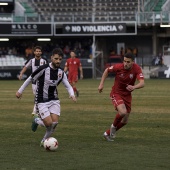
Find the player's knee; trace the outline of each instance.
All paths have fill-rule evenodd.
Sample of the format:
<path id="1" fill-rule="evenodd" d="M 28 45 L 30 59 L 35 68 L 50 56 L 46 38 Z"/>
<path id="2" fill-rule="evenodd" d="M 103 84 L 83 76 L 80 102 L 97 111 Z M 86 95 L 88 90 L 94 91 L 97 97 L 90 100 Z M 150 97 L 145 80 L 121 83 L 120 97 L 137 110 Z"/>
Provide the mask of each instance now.
<path id="1" fill-rule="evenodd" d="M 44 123 L 46 127 L 48 127 L 52 126 L 53 123 L 51 118 L 47 117 L 48 118 L 43 119 L 43 123 Z"/>
<path id="2" fill-rule="evenodd" d="M 123 104 L 121 104 L 117 106 L 117 109 L 121 117 L 124 117 L 127 113 L 127 109 L 125 105 Z"/>
<path id="3" fill-rule="evenodd" d="M 118 113 L 123 117 L 125 117 L 127 114 L 127 110 L 123 110 L 120 112 Z"/>
<path id="4" fill-rule="evenodd" d="M 52 121 L 47 121 L 45 124 L 46 127 L 48 127 L 52 126 Z"/>

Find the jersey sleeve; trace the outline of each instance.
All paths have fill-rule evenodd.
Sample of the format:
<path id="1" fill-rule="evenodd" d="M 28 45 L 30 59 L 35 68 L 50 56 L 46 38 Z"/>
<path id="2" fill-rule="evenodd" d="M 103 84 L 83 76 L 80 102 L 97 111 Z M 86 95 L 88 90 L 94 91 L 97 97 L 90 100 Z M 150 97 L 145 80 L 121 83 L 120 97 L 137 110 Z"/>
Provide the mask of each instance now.
<path id="1" fill-rule="evenodd" d="M 141 68 L 139 66 L 137 69 L 137 80 L 144 79 L 144 76 Z"/>
<path id="2" fill-rule="evenodd" d="M 117 71 L 118 67 L 118 65 L 113 65 L 115 66 L 111 65 L 113 66 L 108 67 L 108 71 L 109 73 L 114 72 L 115 73 Z"/>
<path id="3" fill-rule="evenodd" d="M 27 67 L 31 67 L 32 60 L 30 59 L 26 61 L 25 66 L 25 67 L 29 68 Z"/>
<path id="4" fill-rule="evenodd" d="M 32 81 L 32 77 L 30 75 L 25 81 L 21 87 L 20 87 L 18 91 L 21 95 L 22 93 L 25 89 Z"/>
<path id="5" fill-rule="evenodd" d="M 66 74 L 64 73 L 62 81 L 63 84 L 67 90 L 70 96 L 74 96 L 74 92 L 72 87 L 68 81 Z"/>
<path id="6" fill-rule="evenodd" d="M 20 93 L 22 93 L 25 89 L 32 81 L 36 81 L 44 72 L 46 67 L 48 67 L 48 64 L 44 65 L 41 66 L 30 75 L 23 84 L 18 91 Z"/>

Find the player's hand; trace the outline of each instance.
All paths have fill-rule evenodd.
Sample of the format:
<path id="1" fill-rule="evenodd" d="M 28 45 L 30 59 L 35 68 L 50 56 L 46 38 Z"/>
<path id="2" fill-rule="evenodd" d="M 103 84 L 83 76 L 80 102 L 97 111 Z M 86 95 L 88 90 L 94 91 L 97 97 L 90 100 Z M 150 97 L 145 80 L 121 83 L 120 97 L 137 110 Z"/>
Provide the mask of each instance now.
<path id="1" fill-rule="evenodd" d="M 132 91 L 135 89 L 134 86 L 130 85 L 127 85 L 126 89 L 131 92 Z"/>
<path id="2" fill-rule="evenodd" d="M 80 79 L 83 79 L 83 75 L 80 75 Z"/>
<path id="3" fill-rule="evenodd" d="M 71 98 L 75 103 L 77 100 L 75 96 L 71 96 L 68 98 Z"/>
<path id="4" fill-rule="evenodd" d="M 103 90 L 103 85 L 99 85 L 98 90 L 100 94 Z"/>
<path id="5" fill-rule="evenodd" d="M 22 94 L 18 92 L 16 92 L 16 96 L 19 100 L 22 96 Z"/>
<path id="6" fill-rule="evenodd" d="M 22 74 L 20 74 L 18 78 L 20 81 L 22 78 Z"/>

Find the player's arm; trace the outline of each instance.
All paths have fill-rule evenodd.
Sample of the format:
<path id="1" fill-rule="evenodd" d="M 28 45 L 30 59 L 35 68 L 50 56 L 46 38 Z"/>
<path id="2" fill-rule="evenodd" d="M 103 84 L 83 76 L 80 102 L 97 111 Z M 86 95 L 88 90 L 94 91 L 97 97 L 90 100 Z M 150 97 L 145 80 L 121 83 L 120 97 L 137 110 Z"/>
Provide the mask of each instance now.
<path id="1" fill-rule="evenodd" d="M 138 83 L 135 85 L 134 84 L 134 89 L 139 89 L 144 87 L 145 83 L 144 84 L 144 79 L 139 79 L 138 81 L 140 82 Z"/>
<path id="2" fill-rule="evenodd" d="M 45 68 L 48 67 L 48 64 L 40 66 L 37 70 L 36 70 L 27 78 L 23 84 L 16 93 L 16 97 L 19 98 L 23 97 L 22 96 L 22 94 L 25 89 L 32 81 L 36 81 L 44 72 Z"/>
<path id="3" fill-rule="evenodd" d="M 21 80 L 24 73 L 26 72 L 27 68 L 25 65 L 23 69 L 22 69 L 18 78 L 20 79 L 18 80 Z"/>
<path id="4" fill-rule="evenodd" d="M 24 67 L 21 71 L 19 76 L 19 80 L 21 80 L 24 73 L 26 72 L 27 68 L 31 66 L 31 59 L 28 59 L 26 62 Z"/>
<path id="5" fill-rule="evenodd" d="M 32 81 L 32 77 L 30 75 L 23 84 L 16 93 L 16 97 L 19 98 L 23 97 L 22 96 L 22 93 L 25 89 Z"/>
<path id="6" fill-rule="evenodd" d="M 68 70 L 68 65 L 67 60 L 65 64 L 64 70 L 65 74 Z"/>
<path id="7" fill-rule="evenodd" d="M 63 84 L 67 90 L 69 94 L 70 98 L 72 98 L 73 101 L 76 101 L 76 96 L 75 98 L 74 92 L 72 87 L 68 81 L 66 74 L 64 73 L 62 81 Z"/>
<path id="8" fill-rule="evenodd" d="M 145 84 L 144 81 L 144 77 L 142 72 L 140 68 L 137 75 L 138 84 L 137 82 L 136 84 L 132 86 L 133 85 L 127 85 L 126 89 L 129 91 L 134 91 L 132 90 L 143 88 Z"/>
<path id="9" fill-rule="evenodd" d="M 105 79 L 107 78 L 108 74 L 108 68 L 106 68 L 102 76 L 98 89 L 99 93 L 101 93 L 103 91 Z"/>
<path id="10" fill-rule="evenodd" d="M 126 89 L 129 91 L 134 91 L 132 90 L 143 88 L 144 86 L 144 79 L 140 79 L 138 80 L 139 82 L 138 83 L 132 86 L 133 85 L 127 85 Z"/>
<path id="11" fill-rule="evenodd" d="M 68 68 L 66 65 L 64 68 L 64 72 L 67 72 Z"/>
<path id="12" fill-rule="evenodd" d="M 82 65 L 79 66 L 80 74 L 80 78 L 83 79 L 83 70 Z"/>

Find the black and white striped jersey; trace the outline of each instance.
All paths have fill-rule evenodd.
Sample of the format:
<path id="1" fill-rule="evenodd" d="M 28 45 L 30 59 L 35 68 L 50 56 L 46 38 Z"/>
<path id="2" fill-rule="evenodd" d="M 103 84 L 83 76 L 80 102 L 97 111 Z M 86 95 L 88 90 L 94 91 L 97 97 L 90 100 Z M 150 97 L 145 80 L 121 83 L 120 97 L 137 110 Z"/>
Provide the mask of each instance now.
<path id="1" fill-rule="evenodd" d="M 59 100 L 58 95 L 57 87 L 61 81 L 66 88 L 70 96 L 74 96 L 74 92 L 72 87 L 69 83 L 67 77 L 65 73 L 61 68 L 53 69 L 52 65 L 51 64 L 46 64 L 42 66 L 41 66 L 35 71 L 31 74 L 31 75 L 24 83 L 20 88 L 18 91 L 21 94 L 31 81 L 37 81 L 37 88 L 35 96 L 35 101 L 36 103 L 40 103 L 47 102 L 53 100 Z"/>
<path id="2" fill-rule="evenodd" d="M 39 66 L 43 65 L 48 63 L 47 59 L 42 58 L 40 59 L 33 58 L 28 60 L 27 60 L 25 64 L 25 67 L 28 67 L 26 68 L 30 67 L 32 71 L 32 74 L 38 67 L 39 69 Z"/>

